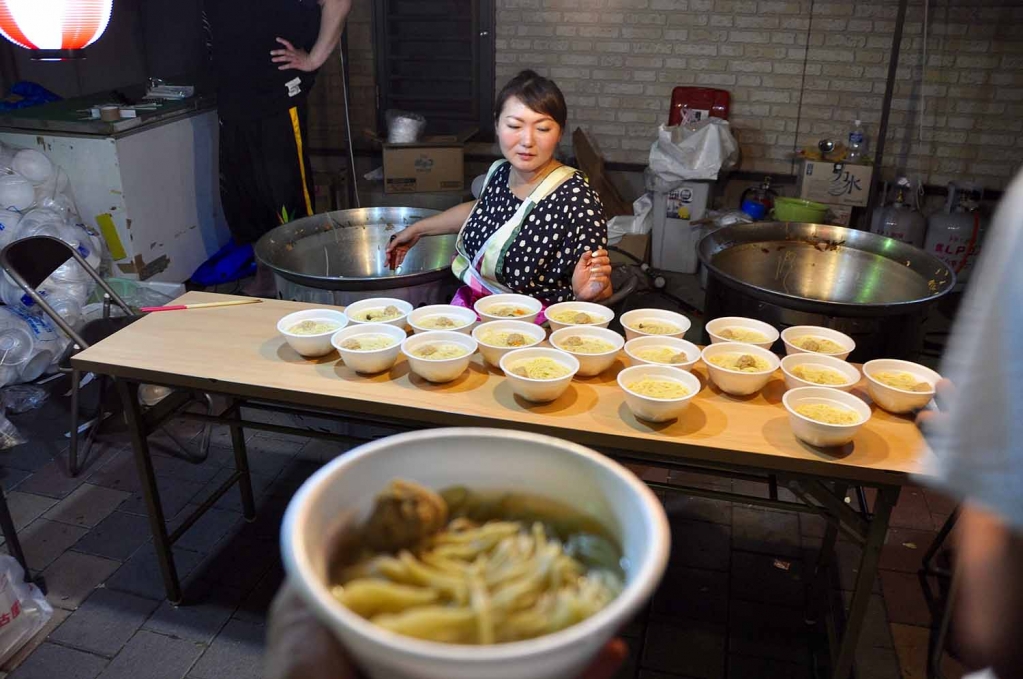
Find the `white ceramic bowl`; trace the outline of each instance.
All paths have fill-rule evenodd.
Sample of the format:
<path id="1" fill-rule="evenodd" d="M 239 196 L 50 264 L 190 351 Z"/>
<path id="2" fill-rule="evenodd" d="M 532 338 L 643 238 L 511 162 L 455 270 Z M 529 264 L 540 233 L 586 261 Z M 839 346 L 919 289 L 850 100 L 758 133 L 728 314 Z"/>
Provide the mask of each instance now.
<path id="1" fill-rule="evenodd" d="M 409 313 L 407 320 L 415 333 L 437 330 L 453 331 L 471 335 L 472 330 L 478 319 L 474 311 L 464 307 L 446 304 L 437 304 L 418 308 Z M 446 328 L 429 328 L 422 326 L 423 322 L 438 316 L 444 316 L 456 323 L 456 327 Z"/>
<path id="2" fill-rule="evenodd" d="M 348 325 L 348 319 L 344 313 L 335 309 L 310 309 L 289 314 L 280 319 L 277 324 L 277 331 L 284 336 L 288 344 L 299 354 L 308 358 L 323 356 L 332 352 L 331 336 Z M 312 335 L 301 335 L 290 332 L 289 329 L 303 320 L 321 320 L 337 324 L 337 327 L 325 332 Z"/>
<path id="3" fill-rule="evenodd" d="M 700 359 L 701 351 L 695 344 L 679 338 L 662 336 L 643 336 L 625 342 L 624 350 L 633 365 L 667 365 L 640 358 L 636 353 L 641 350 L 659 347 L 669 347 L 677 353 L 684 353 L 688 359 L 685 363 L 671 364 L 672 367 L 687 371 L 691 370 Z"/>
<path id="4" fill-rule="evenodd" d="M 686 316 L 671 311 L 659 309 L 636 309 L 625 313 L 620 317 L 620 321 L 625 331 L 626 340 L 631 340 L 638 337 L 651 336 L 683 338 L 691 326 L 691 322 Z M 657 334 L 646 332 L 633 326 L 646 320 L 669 323 L 679 328 L 679 332 L 667 334 Z"/>
<path id="5" fill-rule="evenodd" d="M 381 322 L 401 328 L 405 328 L 408 314 L 412 312 L 413 308 L 411 304 L 403 300 L 392 298 L 370 298 L 351 303 L 345 308 L 345 312 L 352 324 L 375 322 L 371 321 L 358 320 L 356 317 L 358 313 L 375 308 L 383 308 L 389 305 L 393 305 L 403 312 L 400 317 Z"/>
<path id="6" fill-rule="evenodd" d="M 779 367 L 780 361 L 776 355 L 769 351 L 753 345 L 729 342 L 723 342 L 705 347 L 702 353 L 702 357 L 707 367 L 710 378 L 719 389 L 728 394 L 739 396 L 744 396 L 757 393 L 768 383 L 774 372 Z M 768 363 L 769 369 L 758 372 L 742 372 L 725 369 L 715 365 L 708 359 L 716 355 L 729 353 L 748 354 L 762 358 Z"/>
<path id="7" fill-rule="evenodd" d="M 921 409 L 928 404 L 935 394 L 934 387 L 941 377 L 938 373 L 924 366 L 907 361 L 891 359 L 876 359 L 863 364 L 863 371 L 866 377 L 868 392 L 872 399 L 883 409 L 896 414 L 902 414 Z M 931 385 L 930 392 L 914 392 L 900 389 L 886 385 L 873 378 L 872 374 L 883 371 L 894 371 L 910 373 L 920 381 Z"/>
<path id="8" fill-rule="evenodd" d="M 352 325 L 334 334 L 331 341 L 346 365 L 357 372 L 371 374 L 388 370 L 394 365 L 401 350 L 401 344 L 406 338 L 406 330 L 382 323 Z M 366 335 L 383 335 L 391 338 L 395 341 L 391 346 L 376 350 L 360 350 L 346 349 L 341 346 L 345 340 Z"/>
<path id="9" fill-rule="evenodd" d="M 799 353 L 816 353 L 820 355 L 832 356 L 844 361 L 854 349 L 856 345 L 854 340 L 846 334 L 827 328 L 816 326 L 792 326 L 782 331 L 781 335 L 787 355 Z M 826 354 L 822 352 L 810 352 L 791 343 L 807 335 L 831 340 L 844 348 L 841 352 Z"/>
<path id="10" fill-rule="evenodd" d="M 641 610 L 656 588 L 666 568 L 670 547 L 670 531 L 664 509 L 655 495 L 630 471 L 587 448 L 547 436 L 506 430 L 451 428 L 407 433 L 367 443 L 328 463 L 302 485 L 290 502 L 282 526 L 281 544 L 287 577 L 319 620 L 328 626 L 372 679 L 561 679 L 579 676 L 607 642 Z M 408 479 L 438 490 L 459 484 L 472 489 L 520 492 L 551 498 L 592 516 L 606 526 L 619 543 L 626 561 L 625 590 L 603 610 L 582 622 L 557 633 L 525 641 L 488 646 L 453 645 L 423 641 L 387 632 L 342 607 L 330 594 L 328 576 L 337 535 L 367 519 L 377 494 L 394 478 Z"/>
<path id="11" fill-rule="evenodd" d="M 761 333 L 768 338 L 765 342 L 749 343 L 768 350 L 779 339 L 779 331 L 769 324 L 758 320 L 742 317 L 720 317 L 707 322 L 705 328 L 711 339 L 711 343 L 732 342 L 736 341 L 721 336 L 721 332 L 727 329 L 732 328 L 751 330 Z"/>
<path id="12" fill-rule="evenodd" d="M 609 308 L 595 303 L 572 301 L 559 303 L 549 306 L 545 312 L 546 317 L 550 325 L 552 332 L 566 327 L 577 327 L 582 326 L 606 328 L 614 316 L 614 312 Z M 582 312 L 604 319 L 600 322 L 588 324 L 565 323 L 554 320 L 549 314 L 563 311 L 571 311 Z"/>
<path id="13" fill-rule="evenodd" d="M 805 387 L 826 387 L 848 392 L 859 382 L 861 377 L 860 372 L 855 366 L 843 360 L 831 356 L 813 353 L 798 353 L 785 356 L 781 360 L 781 368 L 785 378 L 786 388 L 791 389 Z M 847 382 L 842 385 L 821 385 L 799 378 L 792 374 L 792 370 L 801 365 L 808 365 L 835 370 L 847 378 Z"/>
<path id="14" fill-rule="evenodd" d="M 688 407 L 692 399 L 700 390 L 702 386 L 699 379 L 689 372 L 665 365 L 637 365 L 625 369 L 619 372 L 617 380 L 624 393 L 627 405 L 637 418 L 653 422 L 665 422 L 678 418 Z M 689 394 L 683 397 L 674 399 L 660 399 L 638 394 L 630 390 L 628 386 L 645 378 L 669 379 L 680 383 L 689 390 Z"/>
<path id="15" fill-rule="evenodd" d="M 532 322 L 512 320 L 504 320 L 482 323 L 476 326 L 472 332 L 472 337 L 477 340 L 480 353 L 488 363 L 495 367 L 499 367 L 501 358 L 506 354 L 520 348 L 527 348 L 543 341 L 546 337 L 546 330 Z M 517 332 L 536 341 L 525 347 L 509 347 L 492 345 L 485 342 L 481 337 L 491 331 L 506 332 Z"/>
<path id="16" fill-rule="evenodd" d="M 531 347 L 509 352 L 502 357 L 499 364 L 514 393 L 528 401 L 542 403 L 553 401 L 560 397 L 567 389 L 580 366 L 576 357 L 560 350 L 543 347 Z M 560 378 L 545 380 L 522 377 L 512 372 L 512 368 L 519 362 L 537 358 L 549 358 L 561 363 L 570 370 L 569 374 Z"/>
<path id="17" fill-rule="evenodd" d="M 789 414 L 790 424 L 794 434 L 797 438 L 813 446 L 822 447 L 842 446 L 852 441 L 858 431 L 871 417 L 870 407 L 863 401 L 854 395 L 835 389 L 817 386 L 792 389 L 783 395 L 783 403 Z M 807 403 L 823 403 L 852 410 L 862 418 L 859 423 L 846 425 L 821 423 L 796 413 L 794 408 Z"/>
<path id="18" fill-rule="evenodd" d="M 413 372 L 429 382 L 442 383 L 451 381 L 459 377 L 467 368 L 472 356 L 477 349 L 477 341 L 470 336 L 462 333 L 450 331 L 431 331 L 417 334 L 407 338 L 401 345 L 401 350 L 407 359 Z M 414 356 L 413 352 L 417 347 L 434 342 L 439 343 L 452 343 L 459 344 L 466 348 L 468 353 L 461 357 L 441 360 L 432 360 Z"/>
<path id="19" fill-rule="evenodd" d="M 541 302 L 529 296 L 509 293 L 505 294 L 489 295 L 478 300 L 474 305 L 474 309 L 483 322 L 514 320 L 533 323 L 542 309 Z M 488 314 L 487 310 L 492 306 L 496 306 L 502 304 L 512 304 L 522 306 L 529 310 L 528 314 L 518 317 L 505 317 Z"/>
<path id="20" fill-rule="evenodd" d="M 555 348 L 568 353 L 575 357 L 579 363 L 578 376 L 595 376 L 607 370 L 615 361 L 625 342 L 620 334 L 605 328 L 582 326 L 572 326 L 552 332 L 550 339 L 551 345 Z M 576 336 L 596 338 L 608 342 L 614 347 L 610 350 L 599 354 L 578 353 L 561 344 L 565 339 Z"/>

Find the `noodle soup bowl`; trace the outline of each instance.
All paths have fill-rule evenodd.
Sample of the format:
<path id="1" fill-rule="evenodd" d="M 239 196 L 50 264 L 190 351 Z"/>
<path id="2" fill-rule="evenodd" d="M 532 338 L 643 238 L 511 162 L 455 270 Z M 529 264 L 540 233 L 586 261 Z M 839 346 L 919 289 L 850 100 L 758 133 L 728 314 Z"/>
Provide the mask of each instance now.
<path id="1" fill-rule="evenodd" d="M 905 414 L 924 408 L 935 395 L 935 385 L 941 378 L 940 374 L 924 366 L 912 362 L 892 359 L 876 359 L 863 364 L 863 372 L 866 377 L 868 394 L 884 410 L 897 414 Z M 929 385 L 930 389 L 925 392 L 916 392 L 893 387 L 878 380 L 874 375 L 879 372 L 902 372 L 910 374 L 920 382 Z"/>
<path id="2" fill-rule="evenodd" d="M 786 387 L 790 389 L 805 387 L 819 387 L 824 386 L 846 392 L 851 391 L 859 382 L 861 378 L 860 372 L 856 367 L 849 363 L 831 356 L 811 353 L 798 353 L 785 356 L 781 360 L 781 370 L 784 375 Z M 844 376 L 847 381 L 843 384 L 818 384 L 796 376 L 792 371 L 801 366 L 830 369 Z"/>
<path id="3" fill-rule="evenodd" d="M 370 298 L 354 302 L 345 308 L 345 313 L 352 324 L 369 323 L 384 323 L 401 328 L 405 328 L 407 324 L 407 317 L 413 310 L 412 305 L 406 301 L 394 298 Z M 360 320 L 360 314 L 372 309 L 383 308 L 394 305 L 402 314 L 398 317 L 382 321 Z"/>
<path id="4" fill-rule="evenodd" d="M 545 314 L 552 331 L 559 330 L 566 327 L 591 327 L 606 328 L 614 318 L 614 312 L 609 308 L 595 303 L 575 301 L 554 304 L 548 307 Z M 599 320 L 594 323 L 579 323 L 559 321 L 552 318 L 552 314 L 557 315 L 566 311 L 586 314 Z"/>
<path id="5" fill-rule="evenodd" d="M 720 317 L 707 322 L 705 328 L 713 344 L 725 342 L 734 342 L 739 341 L 724 336 L 720 333 L 730 330 L 745 330 L 757 332 L 765 336 L 765 342 L 743 342 L 766 349 L 770 349 L 780 336 L 779 331 L 769 324 L 758 320 L 742 317 Z"/>
<path id="6" fill-rule="evenodd" d="M 605 328 L 581 326 L 571 326 L 551 333 L 550 343 L 557 349 L 570 354 L 578 360 L 580 366 L 577 374 L 586 377 L 598 375 L 608 369 L 615 361 L 625 342 L 620 334 Z M 563 344 L 570 337 L 590 338 L 604 341 L 611 345 L 612 349 L 599 353 L 584 353 L 578 352 Z"/>
<path id="7" fill-rule="evenodd" d="M 793 326 L 781 331 L 781 337 L 788 355 L 802 353 L 813 353 L 819 355 L 830 356 L 843 360 L 847 359 L 849 355 L 855 348 L 855 341 L 848 335 L 831 329 L 817 326 Z M 793 343 L 807 336 L 818 337 L 830 340 L 841 346 L 841 351 L 832 353 L 822 352 L 811 352 Z"/>
<path id="8" fill-rule="evenodd" d="M 814 386 L 791 389 L 783 395 L 783 404 L 789 414 L 789 420 L 793 433 L 799 440 L 816 447 L 833 447 L 842 446 L 852 442 L 856 434 L 871 417 L 870 407 L 862 400 L 849 393 L 825 387 Z M 812 419 L 795 411 L 798 406 L 811 404 L 823 404 L 852 411 L 859 416 L 860 421 L 853 424 L 829 424 Z"/>
<path id="9" fill-rule="evenodd" d="M 540 301 L 526 295 L 509 293 L 485 296 L 474 303 L 474 309 L 484 323 L 491 322 L 513 320 L 532 323 L 536 320 L 543 307 Z M 509 317 L 494 315 L 487 311 L 493 307 L 498 307 L 504 305 L 511 305 L 522 308 L 528 312 L 523 315 Z"/>
<path id="10" fill-rule="evenodd" d="M 665 365 L 637 365 L 625 369 L 618 373 L 617 381 L 624 393 L 627 406 L 637 418 L 657 423 L 670 421 L 682 415 L 701 388 L 700 380 L 689 372 Z M 629 386 L 647 378 L 670 380 L 679 383 L 689 391 L 685 396 L 674 398 L 657 398 L 635 392 Z"/>
<path id="11" fill-rule="evenodd" d="M 670 547 L 670 531 L 664 510 L 654 493 L 624 467 L 587 448 L 548 436 L 507 430 L 452 428 L 411 432 L 367 443 L 328 463 L 303 484 L 291 500 L 282 525 L 281 544 L 288 579 L 317 618 L 329 627 L 370 679 L 575 679 L 589 665 L 608 641 L 637 614 L 653 594 L 665 570 Z M 425 641 L 389 632 L 346 609 L 330 594 L 331 574 L 340 537 L 366 522 L 377 496 L 394 478 L 407 479 L 436 490 L 460 485 L 472 490 L 524 493 L 556 500 L 599 521 L 618 542 L 624 557 L 625 582 L 622 593 L 593 616 L 561 631 L 534 639 L 489 646 L 465 646 Z"/>
<path id="12" fill-rule="evenodd" d="M 477 351 L 477 341 L 470 336 L 462 333 L 450 331 L 430 331 L 413 335 L 402 342 L 401 351 L 405 356 L 413 373 L 430 382 L 443 383 L 455 380 L 467 369 L 472 356 Z M 415 351 L 427 344 L 454 344 L 466 349 L 466 354 L 454 358 L 432 359 L 416 356 Z"/>
<path id="13" fill-rule="evenodd" d="M 499 364 L 513 392 L 521 398 L 531 402 L 542 403 L 554 401 L 565 392 L 580 367 L 579 361 L 576 357 L 561 350 L 541 347 L 513 350 L 502 357 Z M 551 379 L 539 379 L 521 376 L 513 372 L 514 367 L 521 362 L 541 358 L 547 358 L 561 364 L 569 370 L 567 375 Z"/>
<path id="14" fill-rule="evenodd" d="M 535 323 L 515 320 L 502 320 L 479 324 L 472 330 L 472 337 L 477 341 L 480 352 L 486 362 L 495 367 L 500 367 L 500 360 L 506 353 L 538 344 L 546 338 L 546 331 Z M 490 344 L 485 341 L 485 337 L 492 332 L 517 332 L 530 340 L 530 344 L 522 347 L 509 347 Z"/>
<path id="15" fill-rule="evenodd" d="M 624 350 L 632 365 L 661 365 L 689 371 L 700 361 L 701 351 L 699 347 L 688 341 L 674 337 L 658 336 L 643 336 L 625 342 Z M 661 347 L 667 347 L 676 353 L 684 354 L 686 358 L 685 362 L 674 364 L 666 364 L 642 358 L 638 355 L 643 351 Z"/>
<path id="16" fill-rule="evenodd" d="M 691 322 L 686 316 L 671 311 L 659 309 L 636 309 L 625 313 L 619 318 L 625 332 L 626 339 L 631 340 L 639 337 L 650 336 L 683 338 L 691 326 Z M 677 328 L 677 332 L 665 333 L 656 333 L 645 331 L 638 324 L 651 322 L 669 324 Z"/>
<path id="17" fill-rule="evenodd" d="M 728 394 L 738 396 L 747 396 L 759 392 L 770 380 L 780 363 L 778 357 L 770 351 L 750 344 L 723 342 L 705 347 L 702 356 L 711 380 L 722 391 Z M 714 364 L 710 359 L 723 354 L 748 354 L 764 360 L 769 365 L 767 369 L 754 372 L 744 372 L 727 369 Z"/>
<path id="18" fill-rule="evenodd" d="M 478 319 L 475 312 L 468 308 L 447 304 L 437 304 L 417 308 L 408 315 L 408 323 L 415 333 L 442 330 L 470 334 Z M 422 325 L 440 317 L 445 317 L 451 320 L 455 325 L 447 328 L 433 328 Z"/>
<path id="19" fill-rule="evenodd" d="M 383 323 L 375 324 L 362 324 L 350 326 L 335 334 L 331 339 L 332 344 L 338 351 L 345 365 L 357 372 L 369 374 L 382 372 L 393 367 L 401 351 L 401 344 L 406 338 L 406 334 L 403 329 Z M 394 342 L 389 346 L 381 349 L 363 350 L 349 349 L 342 346 L 346 340 L 372 335 L 389 337 Z"/>
<path id="20" fill-rule="evenodd" d="M 348 319 L 343 312 L 335 309 L 310 309 L 289 314 L 280 319 L 277 325 L 278 332 L 283 335 L 290 347 L 303 357 L 312 358 L 326 355 L 332 352 L 331 338 L 334 334 L 348 326 Z M 329 330 L 314 334 L 300 334 L 291 332 L 291 328 L 304 321 L 322 321 L 335 325 Z"/>

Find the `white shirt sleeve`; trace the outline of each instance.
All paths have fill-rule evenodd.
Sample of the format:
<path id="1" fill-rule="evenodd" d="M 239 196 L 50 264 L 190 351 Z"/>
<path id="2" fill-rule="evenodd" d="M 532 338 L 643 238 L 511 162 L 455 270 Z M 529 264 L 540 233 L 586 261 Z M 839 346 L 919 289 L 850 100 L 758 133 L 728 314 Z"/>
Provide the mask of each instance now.
<path id="1" fill-rule="evenodd" d="M 1018 530 L 1023 531 L 1023 177 L 1021 173 L 1010 186 L 997 211 L 954 327 L 941 373 L 953 382 L 955 391 L 948 406 L 949 417 L 931 438 L 936 461 L 932 483 L 961 499 L 968 499 L 997 513 Z"/>

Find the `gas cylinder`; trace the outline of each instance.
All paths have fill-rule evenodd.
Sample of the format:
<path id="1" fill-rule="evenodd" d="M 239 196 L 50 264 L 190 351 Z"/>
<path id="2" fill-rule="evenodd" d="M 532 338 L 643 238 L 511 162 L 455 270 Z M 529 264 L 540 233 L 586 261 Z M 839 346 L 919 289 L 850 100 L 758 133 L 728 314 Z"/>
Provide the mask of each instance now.
<path id="1" fill-rule="evenodd" d="M 878 208 L 872 221 L 871 228 L 872 232 L 898 240 L 917 247 L 924 247 L 927 224 L 926 219 L 911 203 L 913 188 L 908 178 L 903 177 L 898 179 L 895 189 L 895 200 L 891 205 Z"/>
<path id="2" fill-rule="evenodd" d="M 961 289 L 968 280 L 977 258 L 980 253 L 982 241 L 987 229 L 987 221 L 979 211 L 983 190 L 979 187 L 967 184 L 960 188 L 951 182 L 948 187 L 948 199 L 944 210 L 931 216 L 928 222 L 925 250 L 945 262 L 955 273 L 957 277 L 956 289 Z"/>

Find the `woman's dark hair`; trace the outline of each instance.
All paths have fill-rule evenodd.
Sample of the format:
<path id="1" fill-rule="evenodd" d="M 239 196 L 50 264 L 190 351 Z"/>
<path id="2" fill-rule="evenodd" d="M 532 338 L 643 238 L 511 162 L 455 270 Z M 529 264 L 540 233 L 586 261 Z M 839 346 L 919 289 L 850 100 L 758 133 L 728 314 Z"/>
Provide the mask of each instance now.
<path id="1" fill-rule="evenodd" d="M 550 116 L 564 130 L 567 120 L 567 107 L 563 94 L 554 82 L 547 78 L 543 77 L 531 70 L 524 70 L 507 83 L 497 96 L 494 111 L 495 124 L 499 120 L 502 110 L 508 99 L 515 97 L 533 111 Z"/>

